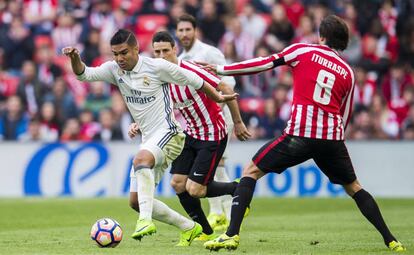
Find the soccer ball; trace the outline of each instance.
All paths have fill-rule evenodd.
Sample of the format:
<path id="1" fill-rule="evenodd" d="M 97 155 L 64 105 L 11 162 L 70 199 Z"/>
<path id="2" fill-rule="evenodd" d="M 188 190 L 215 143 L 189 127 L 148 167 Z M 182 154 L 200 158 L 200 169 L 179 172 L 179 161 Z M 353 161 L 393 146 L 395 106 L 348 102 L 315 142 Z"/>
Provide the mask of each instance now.
<path id="1" fill-rule="evenodd" d="M 121 242 L 123 233 L 121 227 L 118 222 L 112 219 L 108 218 L 104 218 L 96 221 L 96 223 L 92 226 L 90 234 L 91 237 L 96 243 L 99 247 L 115 247 Z"/>

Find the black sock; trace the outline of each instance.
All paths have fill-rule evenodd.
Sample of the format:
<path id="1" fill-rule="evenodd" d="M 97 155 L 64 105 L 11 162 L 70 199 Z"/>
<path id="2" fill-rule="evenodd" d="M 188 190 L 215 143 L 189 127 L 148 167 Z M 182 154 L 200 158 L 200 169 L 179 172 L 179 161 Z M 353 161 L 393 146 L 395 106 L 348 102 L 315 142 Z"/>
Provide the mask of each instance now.
<path id="1" fill-rule="evenodd" d="M 394 236 L 392 235 L 383 219 L 379 208 L 373 197 L 369 193 L 363 189 L 362 189 L 354 194 L 353 198 L 362 213 L 375 227 L 381 234 L 384 240 L 384 243 L 388 246 L 389 242 L 396 240 Z"/>
<path id="2" fill-rule="evenodd" d="M 201 199 L 192 197 L 186 190 L 185 192 L 178 194 L 177 195 L 179 199 L 181 204 L 189 216 L 195 221 L 201 225 L 203 229 L 203 233 L 207 234 L 211 234 L 214 232 L 213 231 L 207 220 L 207 219 L 202 209 L 200 200 Z"/>
<path id="3" fill-rule="evenodd" d="M 234 194 L 233 199 L 231 211 L 231 219 L 229 227 L 226 233 L 229 236 L 233 236 L 239 233 L 240 229 L 243 219 L 245 211 L 247 207 L 250 203 L 252 199 L 256 183 L 256 180 L 250 177 L 243 177 L 238 185 Z"/>
<path id="4" fill-rule="evenodd" d="M 224 195 L 233 195 L 235 191 L 238 184 L 239 183 L 233 182 L 221 182 L 211 181 L 207 186 L 206 198 L 207 197 L 216 197 Z"/>

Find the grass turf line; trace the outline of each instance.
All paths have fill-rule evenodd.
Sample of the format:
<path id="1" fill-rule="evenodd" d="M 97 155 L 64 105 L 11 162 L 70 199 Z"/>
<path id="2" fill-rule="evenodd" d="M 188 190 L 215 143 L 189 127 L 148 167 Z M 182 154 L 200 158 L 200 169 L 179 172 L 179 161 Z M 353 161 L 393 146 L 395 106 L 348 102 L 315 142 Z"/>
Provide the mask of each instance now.
<path id="1" fill-rule="evenodd" d="M 73 199 L 69 198 L 55 199 L 23 198 L 25 199 L 0 199 L 0 254 L 129 254 L 211 254 L 204 249 L 201 242 L 194 242 L 191 247 L 174 247 L 179 237 L 178 229 L 155 221 L 158 232 L 155 236 L 145 237 L 140 243 L 129 237 L 135 226 L 137 215 L 128 207 L 128 198 L 112 199 L 107 198 L 87 199 Z M 254 198 L 251 213 L 243 224 L 239 249 L 231 254 L 392 254 L 385 247 L 379 234 L 361 214 L 352 200 L 347 198 L 324 199 L 310 198 Z M 414 199 L 377 199 L 384 217 L 394 235 L 409 249 L 405 254 L 414 254 Z M 114 218 L 122 225 L 124 237 L 120 245 L 113 249 L 99 249 L 89 237 L 90 228 L 96 220 L 104 217 Z M 185 214 L 176 198 L 161 199 L 174 209 Z M 230 254 L 226 251 L 219 251 L 224 254 Z M 203 205 L 206 209 L 206 200 Z"/>

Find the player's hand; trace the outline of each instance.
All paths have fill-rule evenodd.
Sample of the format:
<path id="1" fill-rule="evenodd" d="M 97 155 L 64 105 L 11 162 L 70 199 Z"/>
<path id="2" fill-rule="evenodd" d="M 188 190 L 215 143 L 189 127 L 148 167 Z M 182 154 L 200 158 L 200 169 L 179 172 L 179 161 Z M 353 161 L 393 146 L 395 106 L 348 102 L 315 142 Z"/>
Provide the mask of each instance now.
<path id="1" fill-rule="evenodd" d="M 219 99 L 218 103 L 222 103 L 236 99 L 239 95 L 238 93 L 234 93 L 230 95 L 220 95 L 220 99 Z"/>
<path id="2" fill-rule="evenodd" d="M 78 49 L 74 47 L 66 47 L 62 49 L 62 54 L 63 54 L 71 58 L 75 57 L 80 55 L 80 53 Z"/>
<path id="3" fill-rule="evenodd" d="M 234 131 L 237 138 L 241 141 L 245 141 L 251 138 L 251 134 L 247 129 L 244 123 L 243 122 L 239 122 L 234 124 Z"/>
<path id="4" fill-rule="evenodd" d="M 202 65 L 202 68 L 212 73 L 217 74 L 217 65 L 215 64 L 211 64 L 204 62 L 200 62 L 196 61 L 196 63 Z"/>
<path id="5" fill-rule="evenodd" d="M 128 132 L 128 136 L 132 139 L 133 138 L 139 134 L 139 127 L 137 123 L 133 123 L 131 124 L 130 124 Z"/>

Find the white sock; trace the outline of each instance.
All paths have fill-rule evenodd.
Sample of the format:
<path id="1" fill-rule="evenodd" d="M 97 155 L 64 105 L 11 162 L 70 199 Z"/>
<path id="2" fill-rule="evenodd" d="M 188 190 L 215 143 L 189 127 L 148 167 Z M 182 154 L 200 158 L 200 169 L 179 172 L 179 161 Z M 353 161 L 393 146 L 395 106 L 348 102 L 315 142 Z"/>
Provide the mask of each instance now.
<path id="1" fill-rule="evenodd" d="M 137 187 L 138 197 L 138 201 L 140 210 L 139 219 L 152 220 L 153 207 L 155 187 L 154 174 L 153 170 L 149 168 L 142 168 L 137 170 L 136 171 Z"/>
<path id="2" fill-rule="evenodd" d="M 230 220 L 231 211 L 232 201 L 232 196 L 228 195 L 224 195 L 224 196 L 219 197 L 221 202 L 222 210 L 223 210 L 225 214 L 227 219 Z M 217 178 L 217 181 L 226 182 L 230 182 L 230 179 L 224 166 L 218 166 L 216 172 L 215 178 Z"/>
<path id="3" fill-rule="evenodd" d="M 184 231 L 193 228 L 195 223 L 191 220 L 183 216 L 177 212 L 168 207 L 166 204 L 159 200 L 155 199 L 153 201 L 153 215 L 152 213 L 153 218 L 164 223 L 175 226 Z"/>
<path id="4" fill-rule="evenodd" d="M 225 213 L 226 213 L 223 209 L 223 203 L 224 201 L 227 207 L 227 202 L 230 198 L 230 205 L 229 209 L 230 211 L 231 204 L 231 200 L 232 200 L 231 196 L 222 196 L 218 197 L 208 198 L 210 209 L 210 213 L 214 213 L 219 215 Z M 218 166 L 216 170 L 216 172 L 214 178 L 215 181 L 224 182 L 228 182 L 230 181 L 224 166 Z"/>

